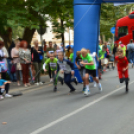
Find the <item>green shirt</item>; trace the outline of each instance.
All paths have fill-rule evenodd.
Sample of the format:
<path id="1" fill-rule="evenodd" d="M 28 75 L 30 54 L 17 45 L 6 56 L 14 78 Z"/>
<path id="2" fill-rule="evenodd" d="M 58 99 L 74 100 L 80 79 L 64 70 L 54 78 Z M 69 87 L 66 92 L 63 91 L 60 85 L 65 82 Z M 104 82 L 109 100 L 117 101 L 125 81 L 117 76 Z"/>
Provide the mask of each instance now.
<path id="1" fill-rule="evenodd" d="M 83 61 L 83 62 L 88 63 L 92 62 L 93 60 L 92 56 L 89 54 L 87 54 L 86 57 L 83 57 L 81 54 L 81 57 Z M 91 70 L 95 70 L 96 68 L 95 69 L 95 64 L 93 65 L 85 65 L 85 68 Z"/>
<path id="2" fill-rule="evenodd" d="M 74 53 L 71 53 L 69 58 L 71 59 L 71 62 L 73 62 L 73 59 Z"/>
<path id="3" fill-rule="evenodd" d="M 53 71 L 57 70 L 57 63 L 58 59 L 56 58 L 55 57 L 52 61 L 50 58 L 46 60 L 45 64 L 50 64 L 50 67 L 52 71 Z"/>
<path id="4" fill-rule="evenodd" d="M 123 56 L 126 56 L 126 46 L 124 45 L 123 47 L 119 46 L 119 49 L 120 47 L 123 51 Z"/>
<path id="5" fill-rule="evenodd" d="M 104 51 L 100 50 L 99 53 L 99 59 L 101 59 L 105 58 L 105 55 L 106 51 Z"/>

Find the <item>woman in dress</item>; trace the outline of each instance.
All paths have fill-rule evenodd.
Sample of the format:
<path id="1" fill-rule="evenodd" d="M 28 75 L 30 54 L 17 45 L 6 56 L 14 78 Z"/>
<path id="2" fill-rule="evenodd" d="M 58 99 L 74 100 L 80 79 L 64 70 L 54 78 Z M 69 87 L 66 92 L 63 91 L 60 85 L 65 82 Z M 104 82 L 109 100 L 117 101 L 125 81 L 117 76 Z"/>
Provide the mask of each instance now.
<path id="1" fill-rule="evenodd" d="M 20 81 L 22 78 L 22 68 L 20 62 L 19 52 L 20 48 L 20 42 L 17 38 L 14 42 L 15 42 L 15 46 L 11 51 L 11 55 L 13 59 L 13 63 L 15 66 L 16 73 L 18 86 L 20 86 Z"/>

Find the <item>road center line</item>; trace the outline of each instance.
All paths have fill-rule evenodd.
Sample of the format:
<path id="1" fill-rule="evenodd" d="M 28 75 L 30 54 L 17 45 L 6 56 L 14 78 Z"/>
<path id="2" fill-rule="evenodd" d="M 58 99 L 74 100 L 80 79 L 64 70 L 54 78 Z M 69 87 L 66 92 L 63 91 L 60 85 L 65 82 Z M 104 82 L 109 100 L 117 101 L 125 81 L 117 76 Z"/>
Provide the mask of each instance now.
<path id="1" fill-rule="evenodd" d="M 64 120 L 65 120 L 70 117 L 80 112 L 93 105 L 96 104 L 96 103 L 101 101 L 115 93 L 119 91 L 125 87 L 126 86 L 123 86 L 119 88 L 103 96 L 99 98 L 94 101 L 91 102 L 76 110 L 58 119 L 40 128 L 29 134 L 38 134 L 47 129 L 55 125 Z M 129 85 L 134 83 L 134 81 L 133 81 L 129 83 Z"/>

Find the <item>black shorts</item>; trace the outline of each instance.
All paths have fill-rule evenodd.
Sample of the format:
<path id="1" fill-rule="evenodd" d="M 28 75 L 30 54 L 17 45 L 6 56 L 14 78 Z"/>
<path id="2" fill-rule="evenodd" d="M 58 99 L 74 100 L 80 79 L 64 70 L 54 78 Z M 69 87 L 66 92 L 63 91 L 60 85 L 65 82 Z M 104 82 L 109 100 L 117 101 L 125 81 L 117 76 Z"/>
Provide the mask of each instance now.
<path id="1" fill-rule="evenodd" d="M 99 69 L 103 68 L 101 66 L 101 60 L 99 60 L 99 64 L 98 69 Z"/>
<path id="2" fill-rule="evenodd" d="M 108 55 L 105 57 L 108 59 L 111 57 Z"/>
<path id="3" fill-rule="evenodd" d="M 92 76 L 95 77 L 96 77 L 96 70 L 90 70 L 86 69 L 86 73 L 87 73 Z"/>

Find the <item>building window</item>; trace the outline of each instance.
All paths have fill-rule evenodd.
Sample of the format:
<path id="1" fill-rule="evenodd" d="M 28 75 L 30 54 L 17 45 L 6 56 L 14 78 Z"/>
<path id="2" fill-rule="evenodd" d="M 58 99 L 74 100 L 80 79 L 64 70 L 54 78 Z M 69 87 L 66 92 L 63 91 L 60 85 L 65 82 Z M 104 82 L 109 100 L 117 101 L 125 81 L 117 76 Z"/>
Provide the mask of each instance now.
<path id="1" fill-rule="evenodd" d="M 119 27 L 119 33 L 118 31 L 119 38 L 127 35 L 128 33 L 128 27 L 126 26 L 122 26 L 124 27 Z"/>

